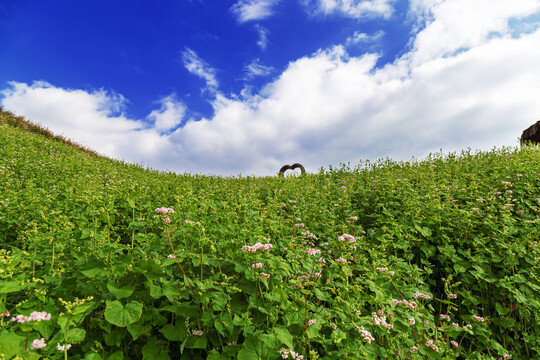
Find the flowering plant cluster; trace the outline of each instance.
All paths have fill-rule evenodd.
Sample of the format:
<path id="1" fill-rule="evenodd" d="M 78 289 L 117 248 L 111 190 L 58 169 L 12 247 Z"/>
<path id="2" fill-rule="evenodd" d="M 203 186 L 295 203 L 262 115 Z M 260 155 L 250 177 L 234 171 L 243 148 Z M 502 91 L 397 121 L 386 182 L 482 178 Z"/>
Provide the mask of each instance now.
<path id="1" fill-rule="evenodd" d="M 26 137 L 0 121 L 0 181 L 0 352 L 7 358 L 63 359 L 107 358 L 162 359 L 183 357 L 197 359 L 375 359 L 540 358 L 537 340 L 540 306 L 535 299 L 539 283 L 538 212 L 540 208 L 540 158 L 538 149 L 503 150 L 476 154 L 432 155 L 425 160 L 398 163 L 386 160 L 351 169 L 346 165 L 297 178 L 193 176 L 154 171 L 69 151 L 61 142 L 48 143 L 40 136 Z M 47 311 L 31 315 L 33 308 Z"/>

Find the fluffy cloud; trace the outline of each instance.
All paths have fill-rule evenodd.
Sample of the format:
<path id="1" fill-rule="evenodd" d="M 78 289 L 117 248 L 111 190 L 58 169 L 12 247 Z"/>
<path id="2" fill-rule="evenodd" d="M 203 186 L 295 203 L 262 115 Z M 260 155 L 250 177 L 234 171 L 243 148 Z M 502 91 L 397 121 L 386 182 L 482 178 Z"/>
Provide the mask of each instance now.
<path id="1" fill-rule="evenodd" d="M 309 12 L 316 13 L 326 15 L 337 14 L 356 19 L 380 16 L 385 18 L 389 18 L 393 11 L 392 4 L 395 0 L 302 0 Z"/>
<path id="2" fill-rule="evenodd" d="M 161 106 L 160 110 L 154 110 L 147 116 L 154 124 L 154 128 L 159 131 L 165 132 L 174 128 L 181 124 L 182 119 L 186 111 L 185 105 L 180 102 L 176 100 L 174 95 L 170 95 L 165 97 L 160 100 Z"/>
<path id="3" fill-rule="evenodd" d="M 159 162 L 159 155 L 170 147 L 167 137 L 161 136 L 157 130 L 147 128 L 145 122 L 126 118 L 121 112 L 125 105 L 125 100 L 122 96 L 102 90 L 91 92 L 60 88 L 44 82 L 35 82 L 30 85 L 23 83 L 11 82 L 9 88 L 4 89 L 1 93 L 4 97 L 2 101 L 2 105 L 18 114 L 43 125 L 55 133 L 66 137 L 91 148 L 105 155 L 134 162 L 142 161 L 153 166 L 165 164 Z M 154 113 L 159 119 L 160 113 L 167 112 L 166 108 L 164 111 Z"/>
<path id="4" fill-rule="evenodd" d="M 182 60 L 185 67 L 189 72 L 205 80 L 207 86 L 202 90 L 207 90 L 213 92 L 217 91 L 219 85 L 216 76 L 216 70 L 198 56 L 196 52 L 186 47 L 182 54 Z"/>
<path id="5" fill-rule="evenodd" d="M 239 22 L 241 23 L 255 20 L 260 20 L 268 17 L 273 14 L 272 10 L 273 6 L 279 2 L 279 0 L 239 0 L 231 7 L 231 11 L 237 16 Z"/>
<path id="6" fill-rule="evenodd" d="M 343 45 L 337 45 L 291 62 L 281 75 L 256 94 L 242 97 L 226 96 L 215 92 L 213 117 L 187 121 L 177 128 L 184 116 L 184 106 L 173 99 L 161 101 L 161 108 L 150 114 L 152 125 L 122 116 L 125 100 L 119 95 L 102 91 L 89 92 L 56 88 L 46 83 L 12 83 L 4 92 L 3 106 L 52 129 L 109 155 L 144 163 L 155 168 L 202 173 L 233 175 L 237 173 L 273 176 L 282 165 L 300 161 L 311 172 L 323 166 L 388 156 L 399 161 L 422 157 L 431 152 L 460 150 L 468 147 L 487 150 L 495 146 L 514 146 L 523 129 L 540 119 L 540 67 L 540 30 L 517 34 L 513 27 L 520 25 L 518 20 L 539 10 L 538 1 L 514 0 L 515 7 L 502 0 L 469 0 L 461 2 L 462 8 L 452 6 L 460 1 L 442 1 L 416 0 L 411 6 L 410 15 L 419 18 L 417 32 L 411 42 L 411 50 L 393 63 L 377 69 L 377 55 L 368 53 L 360 57 L 349 57 Z M 208 66 L 193 66 L 193 72 L 204 78 Z"/>

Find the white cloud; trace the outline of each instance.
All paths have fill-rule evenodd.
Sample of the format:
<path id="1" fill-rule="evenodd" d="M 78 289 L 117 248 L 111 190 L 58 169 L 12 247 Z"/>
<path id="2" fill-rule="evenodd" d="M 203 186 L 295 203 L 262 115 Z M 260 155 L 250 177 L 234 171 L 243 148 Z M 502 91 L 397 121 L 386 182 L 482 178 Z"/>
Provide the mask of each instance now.
<path id="1" fill-rule="evenodd" d="M 91 92 L 59 88 L 45 82 L 35 82 L 30 85 L 23 83 L 11 82 L 9 87 L 0 92 L 4 97 L 2 101 L 3 106 L 28 119 L 39 123 L 48 128 L 56 134 L 62 135 L 76 142 L 89 147 L 104 155 L 134 162 L 143 161 L 154 166 L 165 165 L 159 161 L 159 157 L 171 146 L 168 140 L 153 129 L 148 129 L 144 122 L 130 119 L 117 112 L 125 106 L 125 99 L 120 95 L 112 94 L 102 90 Z"/>
<path id="2" fill-rule="evenodd" d="M 182 119 L 185 115 L 186 109 L 185 105 L 180 102 L 176 100 L 174 95 L 170 95 L 165 97 L 160 100 L 161 106 L 160 110 L 153 110 L 148 116 L 149 119 L 154 122 L 154 126 L 156 130 L 165 132 L 174 128 L 181 124 Z"/>
<path id="3" fill-rule="evenodd" d="M 396 0 L 302 0 L 309 12 L 316 13 L 327 15 L 336 14 L 357 19 L 381 16 L 388 19 L 393 13 L 392 3 Z"/>
<path id="4" fill-rule="evenodd" d="M 231 11 L 237 16 L 239 22 L 243 23 L 248 21 L 259 20 L 269 17 L 273 14 L 273 7 L 281 0 L 239 0 L 231 7 Z"/>
<path id="5" fill-rule="evenodd" d="M 255 28 L 257 30 L 259 37 L 257 44 L 262 50 L 266 49 L 268 41 L 268 30 L 262 26 L 256 23 Z"/>
<path id="6" fill-rule="evenodd" d="M 228 175 L 238 174 L 274 175 L 282 165 L 300 162 L 312 173 L 322 166 L 388 156 L 398 160 L 422 157 L 431 152 L 460 150 L 468 147 L 487 150 L 495 146 L 513 146 L 524 129 L 538 120 L 540 115 L 540 46 L 540 30 L 516 36 L 508 22 L 512 18 L 521 18 L 538 11 L 538 2 L 518 0 L 519 10 L 505 5 L 505 1 L 468 0 L 461 11 L 452 7 L 457 1 L 431 1 L 432 7 L 422 13 L 426 0 L 415 2 L 411 8 L 411 17 L 416 11 L 425 21 L 412 43 L 410 52 L 383 68 L 375 68 L 377 54 L 350 57 L 343 46 L 338 46 L 292 61 L 281 75 L 254 95 L 245 94 L 243 98 L 229 98 L 217 93 L 213 104 L 215 112 L 211 118 L 187 121 L 184 126 L 164 135 L 158 130 L 176 122 L 167 120 L 148 129 L 143 122 L 117 115 L 125 105 L 125 100 L 119 95 L 98 91 L 67 90 L 40 83 L 32 84 L 13 83 L 3 93 L 4 107 L 108 154 L 144 163 L 155 168 Z M 470 15 L 475 13 L 477 24 L 471 24 Z M 168 113 L 166 105 L 158 113 Z"/>
<path id="7" fill-rule="evenodd" d="M 414 50 L 412 54 L 417 63 L 424 62 L 435 58 L 453 55 L 457 52 L 466 50 L 484 43 L 494 36 L 505 36 L 511 34 L 511 29 L 508 24 L 508 20 L 512 18 L 519 18 L 540 11 L 540 2 L 536 0 L 455 0 L 451 1 L 433 0 L 412 0 L 410 10 L 413 16 L 425 23 L 425 27 L 416 36 L 414 42 Z"/>
<path id="8" fill-rule="evenodd" d="M 186 48 L 182 55 L 182 60 L 185 67 L 189 72 L 205 80 L 206 86 L 204 90 L 208 90 L 212 92 L 216 92 L 219 85 L 216 76 L 216 70 L 198 56 L 196 52 L 188 48 Z"/>
<path id="9" fill-rule="evenodd" d="M 263 65 L 260 63 L 260 59 L 256 59 L 244 67 L 245 77 L 247 79 L 249 79 L 260 76 L 265 76 L 269 75 L 273 71 L 273 67 Z"/>
<path id="10" fill-rule="evenodd" d="M 384 31 L 378 31 L 372 35 L 365 33 L 357 31 L 355 31 L 353 35 L 347 38 L 345 44 L 347 46 L 352 46 L 364 43 L 370 43 L 379 41 L 384 35 Z"/>

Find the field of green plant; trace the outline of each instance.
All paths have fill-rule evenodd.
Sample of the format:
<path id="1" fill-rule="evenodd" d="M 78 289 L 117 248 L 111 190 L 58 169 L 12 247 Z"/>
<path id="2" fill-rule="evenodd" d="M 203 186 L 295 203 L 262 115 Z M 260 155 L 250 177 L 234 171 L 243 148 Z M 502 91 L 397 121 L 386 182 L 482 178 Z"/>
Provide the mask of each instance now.
<path id="1" fill-rule="evenodd" d="M 303 176 L 275 177 L 218 177 L 160 172 L 104 158 L 35 131 L 6 124 L 11 115 L 3 111 L 0 121 L 0 359 L 312 359 L 540 359 L 540 223 L 540 148 L 532 146 L 444 155 L 436 154 L 423 161 L 395 162 L 388 160 L 329 169 Z"/>

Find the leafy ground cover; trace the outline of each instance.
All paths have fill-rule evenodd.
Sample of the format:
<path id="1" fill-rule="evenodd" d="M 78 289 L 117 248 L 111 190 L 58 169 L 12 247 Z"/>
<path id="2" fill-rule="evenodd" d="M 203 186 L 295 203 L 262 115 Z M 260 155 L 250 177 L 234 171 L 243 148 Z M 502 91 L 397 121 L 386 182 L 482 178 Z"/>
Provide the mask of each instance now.
<path id="1" fill-rule="evenodd" d="M 220 177 L 160 172 L 100 157 L 39 131 L 30 131 L 3 111 L 0 131 L 0 358 L 9 359 L 332 359 L 527 359 L 540 358 L 539 248 L 540 150 L 536 147 L 498 149 L 488 152 L 434 155 L 423 161 L 362 163 L 352 169 L 346 165 L 298 177 Z"/>

